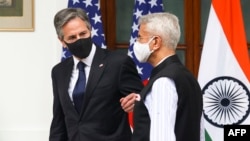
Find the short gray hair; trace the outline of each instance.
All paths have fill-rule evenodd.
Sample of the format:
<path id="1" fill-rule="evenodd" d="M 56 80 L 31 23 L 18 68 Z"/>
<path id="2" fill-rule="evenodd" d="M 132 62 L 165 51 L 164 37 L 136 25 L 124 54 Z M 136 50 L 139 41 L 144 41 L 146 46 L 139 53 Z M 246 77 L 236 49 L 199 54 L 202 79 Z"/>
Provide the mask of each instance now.
<path id="1" fill-rule="evenodd" d="M 146 15 L 141 16 L 139 20 L 139 25 L 144 24 L 146 25 L 146 31 L 151 34 L 156 36 L 160 36 L 162 38 L 163 42 L 164 45 L 170 48 L 175 50 L 180 39 L 181 32 L 180 31 L 179 19 L 174 15 L 170 13 L 166 12 L 161 12 L 163 13 L 154 13 Z"/>
<path id="2" fill-rule="evenodd" d="M 69 22 L 71 20 L 78 17 L 79 18 L 86 23 L 88 29 L 91 31 L 91 25 L 89 19 L 89 18 L 84 10 L 80 8 L 67 8 L 63 9 L 56 13 L 55 17 L 54 18 L 54 26 L 59 39 L 63 39 L 64 35 L 63 31 L 62 30 L 63 26 Z"/>

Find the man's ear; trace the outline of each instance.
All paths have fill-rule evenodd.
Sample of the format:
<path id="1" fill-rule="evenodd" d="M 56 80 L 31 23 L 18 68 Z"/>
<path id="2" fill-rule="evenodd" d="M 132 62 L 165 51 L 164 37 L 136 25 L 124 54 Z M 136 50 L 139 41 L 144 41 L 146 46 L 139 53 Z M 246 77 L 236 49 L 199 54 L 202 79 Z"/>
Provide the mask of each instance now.
<path id="1" fill-rule="evenodd" d="M 154 37 L 155 39 L 153 41 L 153 50 L 156 50 L 161 47 L 162 41 L 162 40 L 160 36 L 156 36 Z"/>
<path id="2" fill-rule="evenodd" d="M 59 40 L 64 48 L 67 48 L 67 45 L 66 45 L 64 40 L 58 37 Z"/>

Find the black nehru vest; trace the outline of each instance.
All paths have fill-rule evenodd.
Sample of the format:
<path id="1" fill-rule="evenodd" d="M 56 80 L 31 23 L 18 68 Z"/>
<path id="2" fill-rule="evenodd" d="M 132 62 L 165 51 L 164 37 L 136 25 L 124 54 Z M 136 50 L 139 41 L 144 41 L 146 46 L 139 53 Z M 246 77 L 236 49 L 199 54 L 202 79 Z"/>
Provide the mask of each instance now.
<path id="1" fill-rule="evenodd" d="M 150 91 L 153 84 L 155 80 L 161 77 L 167 77 L 173 80 L 175 84 L 178 95 L 177 111 L 176 118 L 175 129 L 176 141 L 200 141 L 200 123 L 203 105 L 202 107 L 202 95 L 200 87 L 197 81 L 193 76 L 181 63 L 177 56 L 174 55 L 169 57 L 156 67 L 152 71 L 149 82 L 144 88 L 141 92 L 141 101 L 135 103 L 134 114 L 134 130 L 132 138 L 132 141 L 149 141 L 150 127 L 150 120 L 148 112 L 146 106 L 144 105 L 144 101 L 148 92 Z"/>

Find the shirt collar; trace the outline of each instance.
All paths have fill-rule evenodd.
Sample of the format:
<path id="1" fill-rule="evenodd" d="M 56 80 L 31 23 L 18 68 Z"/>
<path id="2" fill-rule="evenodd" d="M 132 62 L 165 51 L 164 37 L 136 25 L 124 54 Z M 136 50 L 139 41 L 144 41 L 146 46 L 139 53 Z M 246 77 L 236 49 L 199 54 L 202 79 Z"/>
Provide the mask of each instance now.
<path id="1" fill-rule="evenodd" d="M 156 66 L 157 66 L 163 62 L 165 60 L 171 56 L 175 55 L 174 54 L 170 54 L 172 55 L 169 55 L 165 57 L 160 61 L 158 62 Z"/>

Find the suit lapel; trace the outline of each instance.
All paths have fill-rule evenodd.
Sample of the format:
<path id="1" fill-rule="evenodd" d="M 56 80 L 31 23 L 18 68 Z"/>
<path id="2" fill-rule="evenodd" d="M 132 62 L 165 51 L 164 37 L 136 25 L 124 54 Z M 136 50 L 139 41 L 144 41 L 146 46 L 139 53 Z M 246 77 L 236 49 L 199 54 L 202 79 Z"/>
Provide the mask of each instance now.
<path id="1" fill-rule="evenodd" d="M 71 100 L 68 92 L 69 86 L 70 81 L 73 68 L 74 64 L 72 56 L 70 59 L 69 57 L 69 61 L 68 59 L 66 63 L 65 61 L 65 68 L 64 66 L 62 73 L 63 71 L 63 73 L 62 77 L 63 75 L 65 79 L 64 80 L 62 83 L 63 83 L 62 88 L 64 93 L 63 94 L 65 101 L 64 105 L 65 104 L 69 104 L 69 106 L 67 106 L 73 109 L 74 109 L 75 113 L 77 113 L 78 115 L 78 113 L 75 108 L 72 101 Z"/>
<path id="2" fill-rule="evenodd" d="M 106 62 L 105 57 L 106 55 L 104 50 L 97 47 L 96 50 L 96 52 L 92 63 L 88 80 L 86 88 L 86 92 L 85 92 L 83 105 L 81 115 L 83 114 L 86 108 L 94 90 L 97 85 L 98 82 L 101 77 L 106 66 Z"/>

